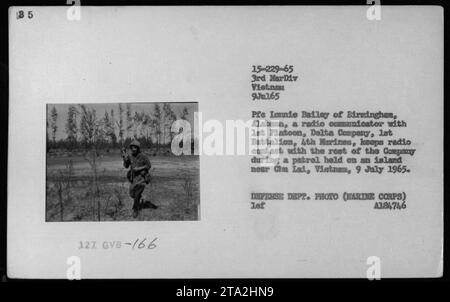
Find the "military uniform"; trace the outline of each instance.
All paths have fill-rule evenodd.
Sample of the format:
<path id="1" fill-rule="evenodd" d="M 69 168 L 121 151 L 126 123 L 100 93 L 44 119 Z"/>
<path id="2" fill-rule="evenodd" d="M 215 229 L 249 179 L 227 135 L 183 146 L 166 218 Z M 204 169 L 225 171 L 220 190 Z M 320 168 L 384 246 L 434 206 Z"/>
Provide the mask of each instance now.
<path id="1" fill-rule="evenodd" d="M 149 171 L 151 167 L 151 164 L 148 158 L 140 152 L 135 156 L 127 156 L 123 158 L 123 164 L 125 168 L 130 168 L 127 174 L 127 177 L 130 183 L 129 190 L 130 197 L 134 199 L 133 210 L 138 211 L 140 208 L 140 203 L 143 192 L 145 188 L 145 185 L 149 183 Z M 143 167 L 143 169 L 136 172 L 132 170 L 138 167 Z M 139 147 L 139 145 L 136 141 L 130 144 L 131 147 L 133 145 Z"/>

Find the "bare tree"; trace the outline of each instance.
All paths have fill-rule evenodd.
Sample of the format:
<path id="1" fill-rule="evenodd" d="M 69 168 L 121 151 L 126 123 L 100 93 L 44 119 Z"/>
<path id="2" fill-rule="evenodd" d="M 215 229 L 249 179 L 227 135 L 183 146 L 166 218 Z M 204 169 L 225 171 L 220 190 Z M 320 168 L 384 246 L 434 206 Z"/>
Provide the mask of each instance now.
<path id="1" fill-rule="evenodd" d="M 180 119 L 185 120 L 187 119 L 187 115 L 189 114 L 187 107 L 185 106 L 182 111 L 180 115 Z"/>
<path id="2" fill-rule="evenodd" d="M 155 104 L 154 108 L 154 112 L 153 116 L 154 116 L 153 122 L 153 126 L 155 130 L 155 134 L 156 138 L 158 152 L 161 142 L 161 126 L 162 112 L 160 107 L 159 104 Z"/>
<path id="3" fill-rule="evenodd" d="M 126 106 L 126 115 L 127 125 L 126 129 L 127 133 L 127 138 L 131 137 L 131 135 L 133 127 L 133 120 L 132 113 L 131 104 L 127 103 Z"/>
<path id="4" fill-rule="evenodd" d="M 143 119 L 142 122 L 142 130 L 144 134 L 145 132 L 145 140 L 147 144 L 149 144 L 151 143 L 151 139 L 150 139 L 152 131 L 153 124 L 152 123 L 153 121 L 151 115 L 147 113 L 144 113 Z"/>
<path id="5" fill-rule="evenodd" d="M 81 135 L 85 143 L 86 149 L 85 158 L 90 165 L 93 173 L 92 183 L 94 202 L 98 203 L 97 204 L 97 217 L 99 221 L 100 219 L 101 206 L 100 201 L 100 189 L 98 179 L 99 153 L 98 155 L 98 143 L 101 142 L 105 135 L 102 121 L 96 117 L 96 110 L 87 108 L 85 105 L 80 105 L 81 112 L 80 129 Z"/>
<path id="6" fill-rule="evenodd" d="M 84 105 L 80 105 L 80 111 L 81 115 L 80 120 L 80 133 L 82 138 L 86 145 L 86 148 L 96 149 L 98 147 L 98 143 L 104 138 L 104 132 L 102 126 L 103 125 L 102 121 L 97 118 L 95 109 L 89 109 Z"/>
<path id="7" fill-rule="evenodd" d="M 187 120 L 187 117 L 189 113 L 188 108 L 185 106 L 182 111 L 180 115 L 180 119 L 183 120 Z M 183 127 L 180 127 L 179 132 L 180 133 L 184 132 L 183 131 Z"/>
<path id="8" fill-rule="evenodd" d="M 116 145 L 117 139 L 115 132 L 115 124 L 113 118 L 114 111 L 111 111 L 112 114 L 111 117 L 105 109 L 105 113 L 104 115 L 102 125 L 103 123 L 104 131 L 105 135 L 109 138 L 109 141 L 112 147 L 114 147 Z"/>
<path id="9" fill-rule="evenodd" d="M 109 135 L 110 137 L 112 142 L 112 146 L 115 147 L 117 143 L 116 128 L 116 124 L 114 111 L 115 110 L 111 109 L 110 114 L 110 120 L 109 131 Z"/>
<path id="10" fill-rule="evenodd" d="M 170 104 L 168 103 L 164 103 L 163 108 L 163 119 L 162 123 L 163 131 L 163 144 L 165 144 L 167 135 L 166 134 L 166 129 L 168 129 L 169 130 L 167 132 L 171 142 L 173 136 L 171 130 L 172 123 L 176 121 L 176 116 L 172 109 Z"/>
<path id="11" fill-rule="evenodd" d="M 46 140 L 47 146 L 47 148 L 50 140 L 49 139 L 49 124 L 48 119 L 49 121 L 48 114 L 47 112 L 46 125 Z"/>
<path id="12" fill-rule="evenodd" d="M 72 160 L 69 160 L 66 165 L 65 170 L 58 170 L 58 176 L 56 179 L 55 185 L 58 198 L 59 206 L 60 221 L 64 221 L 64 206 L 65 202 L 71 202 L 71 186 L 73 174 L 73 165 Z M 65 199 L 64 197 L 65 194 Z"/>
<path id="13" fill-rule="evenodd" d="M 143 131 L 142 127 L 143 123 L 145 114 L 142 112 L 140 113 L 136 111 L 133 117 L 133 135 L 135 139 L 138 139 L 141 135 L 142 137 Z"/>

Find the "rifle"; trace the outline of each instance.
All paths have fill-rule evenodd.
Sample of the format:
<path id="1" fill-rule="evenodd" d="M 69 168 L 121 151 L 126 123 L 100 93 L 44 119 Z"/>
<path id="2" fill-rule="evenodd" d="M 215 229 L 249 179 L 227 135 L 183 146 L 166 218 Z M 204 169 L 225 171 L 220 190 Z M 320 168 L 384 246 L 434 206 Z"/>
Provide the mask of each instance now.
<path id="1" fill-rule="evenodd" d="M 125 160 L 128 156 L 127 149 L 126 147 L 122 147 L 121 150 L 123 160 L 124 158 Z"/>

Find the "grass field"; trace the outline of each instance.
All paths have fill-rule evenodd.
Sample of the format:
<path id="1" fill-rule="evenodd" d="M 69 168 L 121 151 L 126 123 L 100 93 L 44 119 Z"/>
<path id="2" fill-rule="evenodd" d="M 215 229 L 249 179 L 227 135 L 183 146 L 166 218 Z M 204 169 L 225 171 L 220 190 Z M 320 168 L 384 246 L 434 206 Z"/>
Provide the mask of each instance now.
<path id="1" fill-rule="evenodd" d="M 83 156 L 47 155 L 46 208 L 46 221 L 126 221 L 130 220 L 151 221 L 174 220 L 198 220 L 200 203 L 199 196 L 199 156 L 149 156 L 152 166 L 151 173 L 152 179 L 151 184 L 147 185 L 143 195 L 146 200 L 151 200 L 159 209 L 142 209 L 136 219 L 132 217 L 132 200 L 128 194 L 128 183 L 126 177 L 127 170 L 123 168 L 120 154 L 118 152 L 113 154 L 109 153 L 99 156 L 97 165 L 98 185 L 93 182 L 93 169 Z M 70 160 L 72 164 L 71 169 L 67 166 Z"/>

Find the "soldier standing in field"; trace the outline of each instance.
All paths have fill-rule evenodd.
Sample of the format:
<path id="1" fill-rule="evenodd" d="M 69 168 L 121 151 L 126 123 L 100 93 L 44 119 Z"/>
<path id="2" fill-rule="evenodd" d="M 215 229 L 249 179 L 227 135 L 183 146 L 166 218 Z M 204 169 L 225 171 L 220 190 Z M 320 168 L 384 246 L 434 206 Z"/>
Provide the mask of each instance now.
<path id="1" fill-rule="evenodd" d="M 140 144 L 137 140 L 133 140 L 129 145 L 131 152 L 131 157 L 127 152 L 126 154 L 126 149 L 122 150 L 123 164 L 125 168 L 129 168 L 127 175 L 128 181 L 130 182 L 129 193 L 134 202 L 133 205 L 133 217 L 135 218 L 138 216 L 139 212 L 144 206 L 155 209 L 158 207 L 149 201 L 145 201 L 142 197 L 143 192 L 147 183 L 148 185 L 150 181 L 150 175 L 149 171 L 151 167 L 151 164 L 149 160 L 140 150 Z"/>

